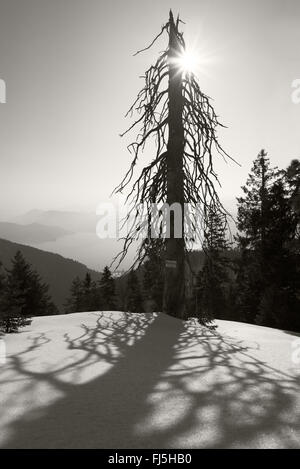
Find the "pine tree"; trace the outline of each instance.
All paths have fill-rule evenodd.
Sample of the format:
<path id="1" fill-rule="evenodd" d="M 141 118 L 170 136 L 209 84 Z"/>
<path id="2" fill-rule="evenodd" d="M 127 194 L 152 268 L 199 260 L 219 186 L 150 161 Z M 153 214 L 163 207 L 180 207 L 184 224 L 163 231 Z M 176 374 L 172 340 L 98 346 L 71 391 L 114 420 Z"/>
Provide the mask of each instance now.
<path id="1" fill-rule="evenodd" d="M 97 288 L 96 282 L 93 281 L 90 274 L 88 273 L 87 273 L 83 282 L 82 283 L 82 301 L 85 312 L 86 311 L 94 311 L 100 309 L 100 293 L 99 288 Z"/>
<path id="2" fill-rule="evenodd" d="M 270 204 L 270 189 L 280 174 L 277 168 L 271 168 L 269 158 L 268 160 L 266 151 L 262 150 L 254 161 L 253 166 L 247 180 L 246 185 L 242 187 L 245 196 L 237 198 L 238 204 L 237 226 L 239 231 L 237 238 L 241 248 L 246 248 L 253 249 L 260 252 L 263 258 L 265 256 L 266 242 L 266 238 L 269 234 Z"/>
<path id="3" fill-rule="evenodd" d="M 300 161 L 295 159 L 291 163 L 287 169 L 285 173 L 285 180 L 286 188 L 288 195 L 290 208 L 293 215 L 293 224 L 294 232 L 293 239 L 291 240 L 289 248 L 294 252 L 296 256 L 300 256 Z"/>
<path id="4" fill-rule="evenodd" d="M 146 260 L 143 265 L 143 285 L 145 294 L 147 299 L 151 301 L 153 310 L 156 311 L 162 311 L 163 303 L 164 277 L 163 252 L 163 244 L 161 239 L 152 240 L 152 244 L 148 252 L 148 256 Z"/>
<path id="5" fill-rule="evenodd" d="M 84 311 L 83 304 L 83 300 L 82 283 L 79 277 L 77 276 L 72 282 L 70 290 L 70 296 L 67 300 L 65 306 L 65 312 L 67 313 L 71 313 Z"/>
<path id="6" fill-rule="evenodd" d="M 287 169 L 286 174 L 287 183 L 289 188 L 291 206 L 294 211 L 298 215 L 300 215 L 300 160 L 294 159 L 291 163 Z"/>
<path id="7" fill-rule="evenodd" d="M 19 250 L 12 260 L 12 266 L 10 270 L 7 270 L 7 274 L 4 283 L 1 304 L 1 327 L 6 333 L 13 332 L 17 332 L 19 328 L 30 324 L 32 316 L 55 314 L 57 310 L 54 304 L 52 303 L 48 294 L 48 286 L 42 282 L 40 277 L 36 271 L 31 269 L 31 266 L 26 261 Z"/>
<path id="8" fill-rule="evenodd" d="M 245 196 L 238 199 L 238 228 L 240 232 L 237 238 L 241 249 L 241 260 L 237 278 L 237 286 L 236 305 L 245 321 L 273 327 L 290 328 L 300 328 L 298 311 L 299 307 L 299 302 L 297 298 L 299 290 L 299 275 L 297 275 L 297 263 L 296 253 L 291 250 L 297 231 L 297 216 L 292 207 L 291 200 L 292 186 L 288 176 L 288 172 L 270 168 L 269 161 L 266 157 L 266 153 L 262 151 L 254 162 L 252 171 L 243 190 Z"/>
<path id="9" fill-rule="evenodd" d="M 265 286 L 268 267 L 268 254 L 269 250 L 267 241 L 272 230 L 271 221 L 271 210 L 270 189 L 280 174 L 276 168 L 272 169 L 266 152 L 262 150 L 254 161 L 253 166 L 247 180 L 246 185 L 242 187 L 245 196 L 237 198 L 238 206 L 237 227 L 239 231 L 237 239 L 241 254 L 242 261 L 237 276 L 237 292 L 236 303 L 246 321 L 254 323 Z"/>
<path id="10" fill-rule="evenodd" d="M 86 273 L 84 280 L 80 280 L 77 276 L 73 281 L 71 285 L 70 292 L 70 296 L 67 300 L 65 306 L 65 313 L 71 313 L 89 311 L 93 311 L 101 309 L 101 300 L 100 289 L 97 285 L 92 279 L 90 273 Z"/>
<path id="11" fill-rule="evenodd" d="M 299 297 L 297 300 L 300 285 L 299 272 L 298 268 L 300 259 L 298 254 L 292 247 L 295 239 L 297 227 L 297 215 L 292 208 L 290 194 L 290 189 L 286 181 L 286 173 L 283 172 L 280 179 L 277 180 L 270 189 L 270 229 L 266 247 L 267 255 L 268 268 L 265 273 L 265 290 L 262 295 L 256 318 L 256 322 L 260 324 L 289 329 L 300 330 L 300 306 Z"/>
<path id="12" fill-rule="evenodd" d="M 204 232 L 204 246 L 205 260 L 203 268 L 197 275 L 196 279 L 195 294 L 195 304 L 196 314 L 202 323 L 208 322 L 214 318 L 226 318 L 228 313 L 228 301 L 230 281 L 229 276 L 230 261 L 228 255 L 229 242 L 226 237 L 226 221 L 221 213 L 210 210 Z"/>
<path id="13" fill-rule="evenodd" d="M 27 306 L 29 314 L 31 313 L 32 316 L 37 316 L 54 315 L 58 314 L 58 310 L 52 301 L 49 293 L 49 285 L 43 282 L 39 274 L 35 270 L 31 270 L 31 284 L 30 293 L 27 300 L 28 301 Z"/>
<path id="14" fill-rule="evenodd" d="M 218 179 L 213 167 L 214 152 L 229 157 L 218 141 L 217 130 L 221 125 L 209 99 L 201 90 L 194 74 L 182 66 L 186 52 L 184 37 L 180 29 L 180 18 L 175 19 L 171 10 L 168 21 L 148 47 L 142 50 L 148 50 L 162 35 L 167 34 L 168 46 L 159 56 L 154 65 L 150 66 L 144 75 L 145 81 L 144 85 L 130 109 L 128 115 L 137 114 L 136 121 L 121 135 L 123 136 L 133 129 L 137 130 L 137 135 L 128 147 L 132 154 L 131 165 L 115 192 L 123 193 L 125 187 L 129 188 L 128 200 L 132 203 L 126 220 L 135 219 L 124 240 L 123 249 L 116 258 L 122 263 L 132 243 L 141 238 L 141 225 L 147 229 L 147 236 L 143 236 L 136 253 L 136 257 L 133 267 L 142 265 L 148 255 L 148 251 L 152 241 L 151 225 L 158 224 L 159 215 L 153 221 L 152 206 L 173 206 L 169 217 L 161 221 L 166 235 L 164 239 L 164 271 L 163 312 L 182 319 L 186 317 L 188 298 L 186 290 L 188 249 L 195 238 L 199 239 L 201 228 L 198 215 L 205 217 L 207 207 L 212 206 L 217 210 L 226 213 L 221 203 L 215 188 Z M 137 161 L 146 145 L 154 136 L 155 142 L 153 159 L 145 165 L 136 178 Z M 185 217 L 185 204 L 193 205 L 195 210 L 191 210 L 192 235 L 186 228 Z M 139 204 L 146 208 L 146 217 L 140 223 Z M 175 204 L 178 209 L 176 219 L 173 211 Z"/>
<path id="15" fill-rule="evenodd" d="M 106 310 L 115 310 L 116 306 L 115 305 L 115 283 L 111 273 L 108 267 L 106 266 L 103 271 L 101 280 L 99 282 L 101 298 L 101 305 L 102 305 L 101 309 Z"/>
<path id="16" fill-rule="evenodd" d="M 127 311 L 134 313 L 140 313 L 144 312 L 143 303 L 143 299 L 140 286 L 139 280 L 137 275 L 135 271 L 131 270 L 129 273 L 127 283 L 126 307 Z"/>

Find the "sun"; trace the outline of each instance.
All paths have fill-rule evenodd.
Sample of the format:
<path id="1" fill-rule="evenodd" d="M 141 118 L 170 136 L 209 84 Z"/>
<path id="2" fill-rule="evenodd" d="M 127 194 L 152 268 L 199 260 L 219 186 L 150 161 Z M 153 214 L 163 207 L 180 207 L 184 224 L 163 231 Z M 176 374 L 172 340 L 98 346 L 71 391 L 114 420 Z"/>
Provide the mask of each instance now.
<path id="1" fill-rule="evenodd" d="M 180 68 L 181 71 L 187 73 L 196 73 L 197 70 L 199 65 L 199 59 L 197 55 L 194 51 L 190 50 L 184 50 L 180 56 L 176 59 L 176 62 Z"/>
<path id="2" fill-rule="evenodd" d="M 186 75 L 191 74 L 199 76 L 200 75 L 209 75 L 209 71 L 214 63 L 217 59 L 214 53 L 208 48 L 203 46 L 199 46 L 197 40 L 194 43 L 182 50 L 182 52 L 173 60 L 177 67 L 179 72 Z"/>

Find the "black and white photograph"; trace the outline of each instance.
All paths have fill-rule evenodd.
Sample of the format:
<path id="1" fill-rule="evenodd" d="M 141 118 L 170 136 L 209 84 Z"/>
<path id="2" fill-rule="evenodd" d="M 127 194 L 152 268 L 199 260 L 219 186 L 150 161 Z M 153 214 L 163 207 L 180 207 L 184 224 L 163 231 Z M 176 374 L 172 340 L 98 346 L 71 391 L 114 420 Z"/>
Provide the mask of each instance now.
<path id="1" fill-rule="evenodd" d="M 0 450 L 97 450 L 99 466 L 127 465 L 146 467 L 198 464 L 203 450 L 300 450 L 300 0 L 12 0 L 0 0 Z"/>

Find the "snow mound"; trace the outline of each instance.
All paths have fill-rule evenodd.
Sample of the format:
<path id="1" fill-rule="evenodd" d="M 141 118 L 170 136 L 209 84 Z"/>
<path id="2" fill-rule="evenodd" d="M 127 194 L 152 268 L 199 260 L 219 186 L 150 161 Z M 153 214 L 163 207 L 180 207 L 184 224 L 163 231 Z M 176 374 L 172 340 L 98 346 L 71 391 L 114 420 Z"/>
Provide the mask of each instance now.
<path id="1" fill-rule="evenodd" d="M 57 316 L 35 318 L 30 326 L 19 333 L 4 337 L 7 353 L 6 364 L 0 364 L 0 447 L 9 448 L 300 448 L 300 395 L 299 391 L 300 367 L 296 348 L 300 349 L 299 336 L 283 331 L 229 321 L 217 321 L 218 329 L 212 331 L 191 321 L 185 322 L 167 316 L 161 313 L 139 314 L 116 312 L 91 312 Z"/>

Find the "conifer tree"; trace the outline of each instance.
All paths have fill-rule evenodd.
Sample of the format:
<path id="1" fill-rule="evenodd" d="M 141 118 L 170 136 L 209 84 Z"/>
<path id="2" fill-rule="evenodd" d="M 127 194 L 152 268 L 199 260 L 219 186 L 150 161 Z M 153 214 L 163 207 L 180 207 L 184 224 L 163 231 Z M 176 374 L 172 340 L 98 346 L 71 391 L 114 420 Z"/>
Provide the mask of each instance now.
<path id="1" fill-rule="evenodd" d="M 65 309 L 65 313 L 71 313 L 89 311 L 93 311 L 101 309 L 101 294 L 100 289 L 97 285 L 92 279 L 90 273 L 86 273 L 85 277 L 82 281 L 78 276 L 74 279 L 71 285 L 70 292 L 70 296 L 66 302 Z"/>
<path id="2" fill-rule="evenodd" d="M 84 308 L 85 311 L 92 311 L 100 309 L 100 293 L 99 288 L 97 288 L 96 282 L 93 281 L 91 277 L 90 273 L 86 273 L 86 275 L 82 283 L 82 288 L 81 286 L 82 294 L 81 303 L 81 308 Z"/>
<path id="3" fill-rule="evenodd" d="M 300 160 L 294 159 L 291 163 L 287 169 L 286 173 L 286 177 L 289 190 L 291 206 L 295 213 L 300 217 Z M 298 229 L 300 223 L 298 218 Z"/>
<path id="4" fill-rule="evenodd" d="M 70 290 L 70 296 L 67 300 L 65 306 L 65 312 L 67 313 L 71 313 L 84 311 L 83 305 L 83 301 L 82 282 L 78 276 L 72 281 L 72 282 Z"/>
<path id="5" fill-rule="evenodd" d="M 152 241 L 151 225 L 155 221 L 150 209 L 153 204 L 161 206 L 165 204 L 179 207 L 179 219 L 175 220 L 174 212 L 172 211 L 168 222 L 162 221 L 165 230 L 169 235 L 165 237 L 163 254 L 164 274 L 163 310 L 167 314 L 182 318 L 186 317 L 186 276 L 188 251 L 191 241 L 198 237 L 202 227 L 199 221 L 199 211 L 204 220 L 208 208 L 226 213 L 220 201 L 215 187 L 218 179 L 213 167 L 213 154 L 228 156 L 218 141 L 217 130 L 221 125 L 209 99 L 201 90 L 194 74 L 181 66 L 186 50 L 183 34 L 180 30 L 180 18 L 174 19 L 172 11 L 170 11 L 168 22 L 164 24 L 160 32 L 145 50 L 147 50 L 166 32 L 168 43 L 167 49 L 162 52 L 155 63 L 144 73 L 145 83 L 127 114 L 131 115 L 136 112 L 138 117 L 122 135 L 137 128 L 137 136 L 128 148 L 132 153 L 132 161 L 130 167 L 122 181 L 115 191 L 122 193 L 126 187 L 130 186 L 128 197 L 132 207 L 126 219 L 134 218 L 131 228 L 125 238 L 123 248 L 117 258 L 121 263 L 132 244 L 139 236 L 142 227 L 146 227 L 146 234 L 140 243 L 134 265 L 141 265 L 148 255 L 148 251 Z M 140 155 L 146 144 L 155 137 L 155 150 L 152 160 L 142 170 L 136 179 L 132 181 Z M 191 211 L 190 224 L 192 233 L 185 229 L 184 204 L 198 205 L 198 211 Z M 138 208 L 141 204 L 147 208 L 145 220 L 140 220 L 140 213 Z M 181 230 L 181 236 L 176 234 L 175 226 Z M 159 216 L 154 223 L 159 224 Z"/>
<path id="6" fill-rule="evenodd" d="M 247 180 L 246 185 L 241 188 L 245 196 L 237 198 L 238 204 L 238 208 L 237 225 L 239 232 L 237 237 L 240 247 L 245 248 L 254 249 L 260 252 L 263 259 L 266 254 L 266 238 L 269 234 L 270 206 L 270 189 L 280 174 L 277 168 L 271 168 L 269 158 L 268 160 L 266 151 L 262 150 L 254 161 L 253 166 Z"/>
<path id="7" fill-rule="evenodd" d="M 245 196 L 237 198 L 238 206 L 237 227 L 239 231 L 237 238 L 238 244 L 241 251 L 241 258 L 240 267 L 237 277 L 237 307 L 240 311 L 242 316 L 249 322 L 254 322 L 257 314 L 263 291 L 265 289 L 268 266 L 268 241 L 271 228 L 271 209 L 270 188 L 279 176 L 277 168 L 272 169 L 266 152 L 262 150 L 254 161 L 252 168 L 247 180 L 246 185 L 241 188 Z"/>
<path id="8" fill-rule="evenodd" d="M 205 260 L 203 268 L 197 275 L 196 279 L 195 294 L 195 304 L 196 314 L 201 322 L 212 320 L 214 318 L 225 318 L 227 315 L 229 288 L 230 284 L 229 273 L 230 264 L 228 254 L 229 243 L 226 237 L 226 230 L 227 224 L 222 213 L 218 213 L 211 211 L 208 215 L 206 226 L 204 230 L 204 246 Z"/>
<path id="9" fill-rule="evenodd" d="M 127 286 L 126 303 L 126 307 L 127 311 L 135 313 L 141 313 L 144 311 L 143 304 L 143 299 L 140 286 L 139 280 L 137 275 L 135 271 L 131 270 L 128 275 Z"/>
<path id="10" fill-rule="evenodd" d="M 11 269 L 7 270 L 7 274 L 5 279 L 1 304 L 1 324 L 6 332 L 16 332 L 18 328 L 30 324 L 32 316 L 57 314 L 57 309 L 52 302 L 48 293 L 49 288 L 41 279 L 37 272 L 31 268 L 30 264 L 27 263 L 20 251 L 18 251 L 12 260 L 12 265 Z"/>
<path id="11" fill-rule="evenodd" d="M 299 275 L 297 275 L 297 254 L 290 249 L 297 234 L 297 213 L 292 209 L 291 196 L 293 192 L 292 184 L 289 180 L 288 171 L 278 171 L 277 168 L 272 169 L 264 151 L 262 151 L 254 162 L 252 171 L 243 190 L 245 196 L 238 198 L 238 228 L 240 232 L 237 238 L 241 251 L 240 267 L 238 271 L 236 293 L 237 307 L 243 319 L 250 322 L 274 327 L 289 328 L 300 328 L 299 314 L 296 313 L 300 306 L 298 301 L 299 283 Z"/>
<path id="12" fill-rule="evenodd" d="M 164 277 L 163 252 L 163 244 L 161 239 L 156 239 L 158 240 L 153 240 L 152 244 L 148 251 L 148 255 L 146 260 L 143 265 L 143 286 L 146 298 L 152 302 L 152 306 L 154 311 L 162 311 L 163 303 Z"/>
<path id="13" fill-rule="evenodd" d="M 300 302 L 298 296 L 300 289 L 299 267 L 300 258 L 299 253 L 293 249 L 293 243 L 296 235 L 298 215 L 292 209 L 289 186 L 286 183 L 286 173 L 283 172 L 280 179 L 277 180 L 270 189 L 270 226 L 269 233 L 266 245 L 267 257 L 267 268 L 265 271 L 265 289 L 262 294 L 256 318 L 256 322 L 259 324 L 295 330 L 300 330 Z"/>
<path id="14" fill-rule="evenodd" d="M 107 310 L 115 310 L 116 307 L 115 302 L 115 283 L 110 270 L 109 269 L 106 265 L 103 271 L 101 279 L 99 283 L 100 288 L 101 302 L 102 308 L 100 309 Z"/>

